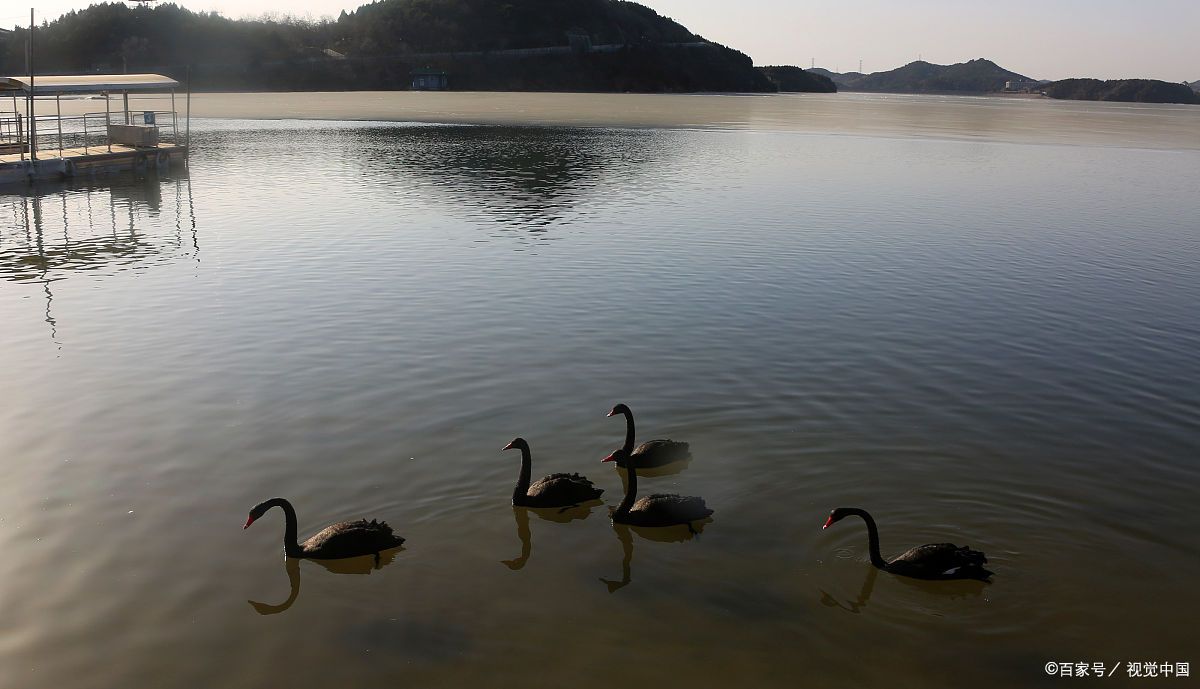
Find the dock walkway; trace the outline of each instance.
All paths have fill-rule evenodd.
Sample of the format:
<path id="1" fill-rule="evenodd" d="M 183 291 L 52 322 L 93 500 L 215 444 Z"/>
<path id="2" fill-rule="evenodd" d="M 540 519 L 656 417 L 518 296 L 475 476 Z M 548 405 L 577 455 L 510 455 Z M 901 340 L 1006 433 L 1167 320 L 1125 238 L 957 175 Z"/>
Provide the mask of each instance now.
<path id="1" fill-rule="evenodd" d="M 72 148 L 39 150 L 36 163 L 31 162 L 26 152 L 23 159 L 20 153 L 0 154 L 0 185 L 36 180 L 57 179 L 111 172 L 145 170 L 152 167 L 161 171 L 183 163 L 186 153 L 186 145 L 160 144 L 156 147 L 134 147 L 118 144 L 111 144 L 111 151 L 109 146 L 93 146 Z"/>

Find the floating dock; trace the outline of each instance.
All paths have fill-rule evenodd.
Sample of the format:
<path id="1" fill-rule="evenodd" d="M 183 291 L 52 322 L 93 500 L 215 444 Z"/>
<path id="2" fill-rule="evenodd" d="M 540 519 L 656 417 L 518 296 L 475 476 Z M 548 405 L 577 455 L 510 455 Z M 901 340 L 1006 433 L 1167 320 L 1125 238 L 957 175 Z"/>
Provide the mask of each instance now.
<path id="1" fill-rule="evenodd" d="M 32 76 L 0 78 L 0 104 L 11 96 L 12 112 L 0 111 L 0 190 L 44 180 L 61 180 L 83 175 L 91 176 L 124 171 L 164 170 L 176 165 L 186 165 L 190 117 L 186 115 L 182 133 L 175 107 L 175 90 L 180 86 L 177 81 L 158 74 L 122 74 L 118 75 Z M 169 94 L 170 110 L 130 110 L 130 92 Z M 62 116 L 61 103 L 64 97 L 69 98 L 89 97 L 89 105 L 102 98 L 105 110 L 70 116 Z M 55 115 L 36 115 L 37 104 L 54 100 Z M 112 96 L 120 96 L 119 108 L 113 109 Z"/>

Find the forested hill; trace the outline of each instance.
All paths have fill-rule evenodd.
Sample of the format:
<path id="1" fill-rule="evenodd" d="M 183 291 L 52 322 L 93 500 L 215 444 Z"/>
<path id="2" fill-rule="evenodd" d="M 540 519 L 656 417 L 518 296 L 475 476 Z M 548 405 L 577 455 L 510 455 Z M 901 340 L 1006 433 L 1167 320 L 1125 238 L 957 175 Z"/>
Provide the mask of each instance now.
<path id="1" fill-rule="evenodd" d="M 963 63 L 940 65 L 922 61 L 916 61 L 896 69 L 868 74 L 828 74 L 843 90 L 904 93 L 968 92 L 983 93 L 1003 90 L 1006 82 L 1012 80 L 1029 80 L 1024 76 L 1007 70 L 986 59 L 980 58 Z"/>
<path id="2" fill-rule="evenodd" d="M 785 65 L 781 66 L 765 66 L 757 68 L 776 85 L 781 92 L 807 92 L 830 93 L 838 91 L 835 83 L 827 76 L 804 70 L 796 66 Z"/>
<path id="3" fill-rule="evenodd" d="M 471 51 L 538 48 L 567 45 L 567 32 L 586 34 L 593 44 L 638 44 L 649 45 L 703 41 L 680 24 L 660 16 L 651 9 L 637 3 L 605 0 L 386 0 L 361 6 L 350 14 L 344 13 L 337 21 L 339 32 L 332 47 L 346 53 Z"/>
<path id="4" fill-rule="evenodd" d="M 316 22 L 292 20 L 231 20 L 212 13 L 196 13 L 172 4 L 133 8 L 121 3 L 100 4 L 64 15 L 35 29 L 36 63 L 38 73 L 160 72 L 180 78 L 191 64 L 194 86 L 199 89 L 308 90 L 407 89 L 412 69 L 445 70 L 453 89 L 608 91 L 776 91 L 776 85 L 755 69 L 749 56 L 710 42 L 645 6 L 618 0 L 383 0 L 341 14 L 336 20 Z M 23 73 L 26 29 L 19 27 L 0 44 L 0 73 Z"/>
<path id="5" fill-rule="evenodd" d="M 1200 104 L 1200 96 L 1186 84 L 1144 79 L 1103 80 L 1091 79 L 1067 79 L 1046 84 L 1041 88 L 1048 97 L 1063 99 L 1156 103 Z"/>

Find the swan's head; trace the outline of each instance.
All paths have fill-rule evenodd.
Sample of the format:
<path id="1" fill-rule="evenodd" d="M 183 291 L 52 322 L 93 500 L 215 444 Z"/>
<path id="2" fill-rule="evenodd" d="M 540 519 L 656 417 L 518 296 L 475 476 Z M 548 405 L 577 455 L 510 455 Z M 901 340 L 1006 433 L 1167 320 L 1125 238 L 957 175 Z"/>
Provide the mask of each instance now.
<path id="1" fill-rule="evenodd" d="M 257 505 L 250 510 L 247 520 L 243 528 L 246 529 L 266 512 L 272 506 L 268 501 Z"/>
<path id="2" fill-rule="evenodd" d="M 836 508 L 830 512 L 827 520 L 821 529 L 825 529 L 838 521 L 851 514 L 848 508 Z"/>
<path id="3" fill-rule="evenodd" d="M 504 448 L 503 446 L 502 451 L 513 449 L 520 449 L 525 452 L 529 447 L 527 441 L 520 437 L 518 437 L 509 442 Z"/>
<path id="4" fill-rule="evenodd" d="M 623 449 L 618 449 L 600 461 L 603 462 L 616 462 L 625 464 L 630 454 Z"/>
<path id="5" fill-rule="evenodd" d="M 607 415 L 609 417 L 617 415 L 624 415 L 631 416 L 631 412 L 629 408 L 623 403 L 619 403 L 613 407 Z"/>

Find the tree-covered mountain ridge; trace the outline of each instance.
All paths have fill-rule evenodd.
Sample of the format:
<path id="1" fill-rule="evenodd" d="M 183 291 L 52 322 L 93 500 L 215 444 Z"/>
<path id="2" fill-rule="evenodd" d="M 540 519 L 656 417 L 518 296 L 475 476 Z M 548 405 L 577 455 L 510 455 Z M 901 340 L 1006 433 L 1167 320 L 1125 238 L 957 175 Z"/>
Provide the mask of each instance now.
<path id="1" fill-rule="evenodd" d="M 622 0 L 379 0 L 327 20 L 261 19 L 231 20 L 216 13 L 194 12 L 170 3 L 148 7 L 106 2 L 66 14 L 34 29 L 36 65 L 38 73 L 161 72 L 181 79 L 189 67 L 197 89 L 266 90 L 338 90 L 407 88 L 413 69 L 445 70 L 453 89 L 678 92 L 713 91 L 773 92 L 779 89 L 745 54 L 703 38 L 646 6 Z M 24 47 L 29 29 L 18 27 L 0 43 L 0 73 L 22 73 L 25 69 Z"/>
<path id="2" fill-rule="evenodd" d="M 1200 104 L 1200 95 L 1187 84 L 1147 79 L 1100 80 L 1096 79 L 1067 79 L 1050 83 L 1041 87 L 1043 93 L 1050 97 L 1062 99 L 1154 103 L 1191 104 Z"/>
<path id="3" fill-rule="evenodd" d="M 809 70 L 830 77 L 842 90 L 876 92 L 907 93 L 967 92 L 984 93 L 1003 90 L 1008 81 L 1030 81 L 1029 77 L 1008 70 L 983 57 L 966 62 L 947 65 L 939 65 L 919 60 L 892 70 L 867 74 L 855 72 L 840 74 L 821 69 Z"/>
<path id="4" fill-rule="evenodd" d="M 1036 80 L 1003 68 L 989 60 L 981 58 L 962 63 L 941 65 L 917 61 L 889 71 L 866 74 L 856 72 L 838 73 L 820 68 L 810 69 L 810 73 L 826 76 L 834 81 L 840 90 L 894 93 L 993 93 L 1005 91 L 1010 84 L 1019 90 L 1043 94 L 1051 98 L 1062 99 L 1165 103 L 1200 103 L 1200 99 L 1188 85 L 1149 79 L 1125 79 L 1104 81 L 1095 79 L 1068 79 L 1057 81 Z"/>

